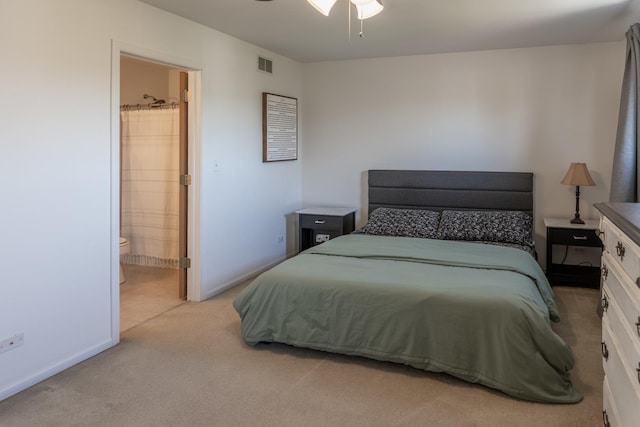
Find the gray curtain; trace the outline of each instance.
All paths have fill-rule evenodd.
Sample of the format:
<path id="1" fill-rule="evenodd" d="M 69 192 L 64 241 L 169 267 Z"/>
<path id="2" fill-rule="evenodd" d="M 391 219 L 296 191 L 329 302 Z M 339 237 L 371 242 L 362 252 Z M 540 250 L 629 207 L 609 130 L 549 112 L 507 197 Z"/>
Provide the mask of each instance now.
<path id="1" fill-rule="evenodd" d="M 640 117 L 638 85 L 640 81 L 640 24 L 636 23 L 630 27 L 626 34 L 627 47 L 626 52 L 626 61 L 622 87 L 615 149 L 613 162 L 610 198 L 610 202 L 640 202 L 639 188 L 640 176 L 640 151 L 638 146 Z M 603 314 L 602 300 L 601 298 L 596 311 L 600 318 Z M 600 291 L 600 297 L 602 297 L 602 285 Z"/>
<path id="2" fill-rule="evenodd" d="M 640 201 L 639 191 L 640 187 L 640 154 L 638 144 L 640 117 L 638 86 L 640 79 L 640 23 L 633 24 L 626 34 L 627 47 L 626 54 L 626 62 L 623 81 L 613 166 L 610 198 L 610 202 L 636 202 Z"/>

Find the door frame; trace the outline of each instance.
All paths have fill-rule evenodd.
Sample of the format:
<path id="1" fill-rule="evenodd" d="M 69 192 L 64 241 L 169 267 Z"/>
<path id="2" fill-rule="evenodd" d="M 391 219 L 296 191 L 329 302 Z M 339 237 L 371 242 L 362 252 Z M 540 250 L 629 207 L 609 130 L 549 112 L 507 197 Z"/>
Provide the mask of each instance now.
<path id="1" fill-rule="evenodd" d="M 120 293 L 119 270 L 120 205 L 120 55 L 128 55 L 139 59 L 185 70 L 188 74 L 188 82 L 192 100 L 188 104 L 188 172 L 192 178 L 192 183 L 187 190 L 187 254 L 191 259 L 191 268 L 187 270 L 187 301 L 201 301 L 200 260 L 200 205 L 200 185 L 201 181 L 200 166 L 201 138 L 201 76 L 202 64 L 164 52 L 160 52 L 112 39 L 111 78 L 111 121 L 110 125 L 111 145 L 111 194 L 110 231 L 111 243 L 110 247 L 111 279 L 111 329 L 112 345 L 116 345 L 120 339 Z"/>

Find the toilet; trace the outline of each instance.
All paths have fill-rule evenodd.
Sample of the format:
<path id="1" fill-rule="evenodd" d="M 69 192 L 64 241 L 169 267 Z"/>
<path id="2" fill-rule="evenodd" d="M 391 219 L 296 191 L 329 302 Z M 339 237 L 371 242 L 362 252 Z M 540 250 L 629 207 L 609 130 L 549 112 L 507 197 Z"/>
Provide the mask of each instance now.
<path id="1" fill-rule="evenodd" d="M 125 238 L 124 237 L 120 237 L 119 244 L 119 251 L 120 257 L 121 257 L 129 253 L 130 253 L 130 245 L 129 241 Z M 120 262 L 120 284 L 122 284 L 126 279 L 122 268 L 122 264 Z"/>

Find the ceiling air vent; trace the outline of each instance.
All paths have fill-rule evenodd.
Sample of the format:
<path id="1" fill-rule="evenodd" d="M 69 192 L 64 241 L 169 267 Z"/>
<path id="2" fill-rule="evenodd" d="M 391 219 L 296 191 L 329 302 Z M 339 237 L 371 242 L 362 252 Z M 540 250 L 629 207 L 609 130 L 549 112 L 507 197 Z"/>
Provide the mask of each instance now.
<path id="1" fill-rule="evenodd" d="M 267 59 L 262 57 L 258 57 L 258 70 L 271 74 L 272 74 L 272 60 Z"/>

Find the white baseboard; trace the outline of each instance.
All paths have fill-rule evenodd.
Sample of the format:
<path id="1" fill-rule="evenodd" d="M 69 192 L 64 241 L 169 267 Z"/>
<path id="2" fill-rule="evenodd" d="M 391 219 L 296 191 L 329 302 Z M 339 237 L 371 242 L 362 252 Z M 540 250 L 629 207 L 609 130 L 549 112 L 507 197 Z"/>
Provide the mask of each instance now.
<path id="1" fill-rule="evenodd" d="M 27 378 L 0 390 L 0 401 L 1 401 L 30 387 L 77 364 L 117 344 L 110 339 L 100 344 L 78 354 L 62 362 L 41 371 Z M 295 252 L 245 274 L 228 282 L 217 288 L 207 293 L 205 299 L 210 298 L 244 282 L 279 264 L 288 258 L 294 256 L 298 253 Z"/>
<path id="2" fill-rule="evenodd" d="M 0 401 L 1 401 L 30 387 L 75 365 L 113 346 L 113 341 L 110 339 L 100 344 L 95 346 L 72 357 L 67 359 L 61 363 L 56 364 L 14 384 L 0 390 Z"/>
<path id="3" fill-rule="evenodd" d="M 268 270 L 273 267 L 279 264 L 288 258 L 294 255 L 290 254 L 273 262 L 263 266 L 255 270 L 245 274 L 226 283 L 215 289 L 208 292 L 203 299 L 204 300 L 208 299 L 240 284 L 248 280 L 253 277 L 257 276 L 263 272 Z"/>

